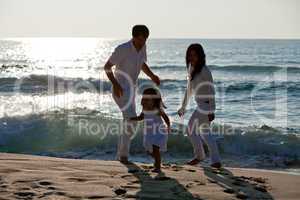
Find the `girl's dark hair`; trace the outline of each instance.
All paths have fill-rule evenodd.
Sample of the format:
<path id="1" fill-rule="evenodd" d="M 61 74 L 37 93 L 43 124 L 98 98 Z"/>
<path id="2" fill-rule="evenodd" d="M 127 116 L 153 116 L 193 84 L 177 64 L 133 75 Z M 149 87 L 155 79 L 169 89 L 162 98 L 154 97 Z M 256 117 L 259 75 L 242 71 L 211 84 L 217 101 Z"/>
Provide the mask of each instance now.
<path id="1" fill-rule="evenodd" d="M 162 110 L 167 107 L 163 103 L 161 95 L 159 91 L 160 90 L 158 90 L 154 88 L 148 88 L 143 91 L 143 96 L 148 96 L 145 98 L 151 98 L 154 102 L 154 107 L 157 109 Z"/>
<path id="2" fill-rule="evenodd" d="M 145 38 L 148 38 L 149 36 L 149 28 L 148 30 L 147 26 L 143 25 L 135 25 L 132 29 L 132 35 L 133 37 L 137 37 L 141 35 Z"/>
<path id="3" fill-rule="evenodd" d="M 189 46 L 186 52 L 186 65 L 188 69 L 190 64 L 189 59 L 190 58 L 188 58 L 191 51 L 194 51 L 196 54 L 198 58 L 198 62 L 196 66 L 194 66 L 195 68 L 191 75 L 191 80 L 193 80 L 193 79 L 197 74 L 201 73 L 202 69 L 206 64 L 206 56 L 203 48 L 201 44 L 197 43 L 194 43 Z"/>

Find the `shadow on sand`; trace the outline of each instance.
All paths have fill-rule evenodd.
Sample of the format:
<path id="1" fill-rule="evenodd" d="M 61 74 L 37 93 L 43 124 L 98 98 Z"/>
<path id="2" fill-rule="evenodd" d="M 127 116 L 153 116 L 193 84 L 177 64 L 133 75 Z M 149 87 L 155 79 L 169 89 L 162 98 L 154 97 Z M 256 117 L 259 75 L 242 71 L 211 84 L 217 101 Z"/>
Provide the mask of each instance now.
<path id="1" fill-rule="evenodd" d="M 241 176 L 234 176 L 232 172 L 228 170 L 223 168 L 224 169 L 217 170 L 207 167 L 203 167 L 204 172 L 210 182 L 212 182 L 224 188 L 224 192 L 232 194 L 236 196 L 236 198 L 241 199 L 270 199 L 270 200 L 274 199 L 267 190 L 268 188 L 267 184 L 266 179 L 262 178 L 249 177 Z"/>
<path id="2" fill-rule="evenodd" d="M 194 197 L 188 190 L 175 179 L 166 176 L 163 172 L 155 176 L 151 176 L 147 169 L 144 169 L 135 164 L 130 162 L 130 163 L 124 165 L 128 168 L 128 172 L 132 174 L 136 177 L 138 181 L 137 181 L 140 185 L 140 189 L 135 196 L 139 199 L 148 200 L 160 199 L 161 200 L 201 200 L 201 198 Z"/>

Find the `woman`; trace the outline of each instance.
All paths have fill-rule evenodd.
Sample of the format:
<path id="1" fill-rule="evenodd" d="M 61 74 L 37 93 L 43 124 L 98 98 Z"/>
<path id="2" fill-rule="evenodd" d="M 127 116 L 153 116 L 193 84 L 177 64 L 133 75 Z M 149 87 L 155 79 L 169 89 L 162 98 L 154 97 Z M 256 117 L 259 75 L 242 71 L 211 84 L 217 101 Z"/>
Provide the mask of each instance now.
<path id="1" fill-rule="evenodd" d="M 195 99 L 197 106 L 190 119 L 189 119 L 187 131 L 194 149 L 195 158 L 187 163 L 191 165 L 195 165 L 205 159 L 205 154 L 202 142 L 202 140 L 207 144 L 209 149 L 211 161 L 211 166 L 215 168 L 221 168 L 221 163 L 217 145 L 211 134 L 210 129 L 210 123 L 214 120 L 215 104 L 215 100 L 214 96 L 215 94 L 212 76 L 210 71 L 206 64 L 206 57 L 203 48 L 200 44 L 191 44 L 188 48 L 186 54 L 186 64 L 188 71 L 188 76 L 187 87 L 182 105 L 178 112 L 179 116 L 181 117 L 185 114 L 185 110 L 190 96 L 195 93 Z"/>

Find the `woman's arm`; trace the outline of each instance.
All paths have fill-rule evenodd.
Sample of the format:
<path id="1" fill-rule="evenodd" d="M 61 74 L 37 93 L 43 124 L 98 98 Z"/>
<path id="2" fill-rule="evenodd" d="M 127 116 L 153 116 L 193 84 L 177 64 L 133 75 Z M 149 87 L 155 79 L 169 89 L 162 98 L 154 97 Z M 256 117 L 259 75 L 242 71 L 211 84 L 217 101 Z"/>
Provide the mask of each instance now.
<path id="1" fill-rule="evenodd" d="M 187 105 L 192 92 L 191 87 L 190 77 L 188 77 L 186 90 L 185 92 L 183 101 L 180 109 L 179 109 L 178 113 L 180 116 L 184 115 L 185 110 Z"/>
<path id="2" fill-rule="evenodd" d="M 207 78 L 208 84 L 209 82 L 208 88 L 209 102 L 210 110 L 209 110 L 212 114 L 214 113 L 216 108 L 215 101 L 215 89 L 212 75 L 210 71 L 208 71 Z"/>
<path id="3" fill-rule="evenodd" d="M 144 113 L 143 112 L 138 116 L 129 118 L 131 119 L 129 120 L 136 121 L 140 121 L 144 120 Z"/>

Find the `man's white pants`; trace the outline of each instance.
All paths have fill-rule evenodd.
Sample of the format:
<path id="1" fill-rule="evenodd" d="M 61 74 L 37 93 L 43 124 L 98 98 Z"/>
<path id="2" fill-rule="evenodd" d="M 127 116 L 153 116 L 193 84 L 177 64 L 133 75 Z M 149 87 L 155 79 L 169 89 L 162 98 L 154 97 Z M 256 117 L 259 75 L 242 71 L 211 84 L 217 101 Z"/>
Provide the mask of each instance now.
<path id="1" fill-rule="evenodd" d="M 138 114 L 136 114 L 135 95 L 135 89 L 123 89 L 123 96 L 119 97 L 116 97 L 113 93 L 113 97 L 116 103 L 120 109 L 122 113 L 123 119 L 121 129 L 122 127 L 121 132 L 119 138 L 118 144 L 117 159 L 120 159 L 120 157 L 128 157 L 129 155 L 129 151 L 130 147 L 131 139 L 135 131 L 136 126 L 136 122 L 128 120 L 130 119 L 128 118 L 134 117 Z"/>
<path id="2" fill-rule="evenodd" d="M 216 142 L 213 137 L 210 130 L 210 123 L 208 119 L 208 115 L 204 113 L 203 112 L 203 111 L 198 108 L 193 113 L 188 123 L 188 134 L 192 144 L 194 151 L 195 158 L 201 160 L 205 159 L 205 152 L 204 150 L 202 141 L 204 141 L 207 145 L 209 149 L 210 159 L 211 159 L 211 163 L 215 163 L 220 162 L 220 157 L 218 149 Z"/>

